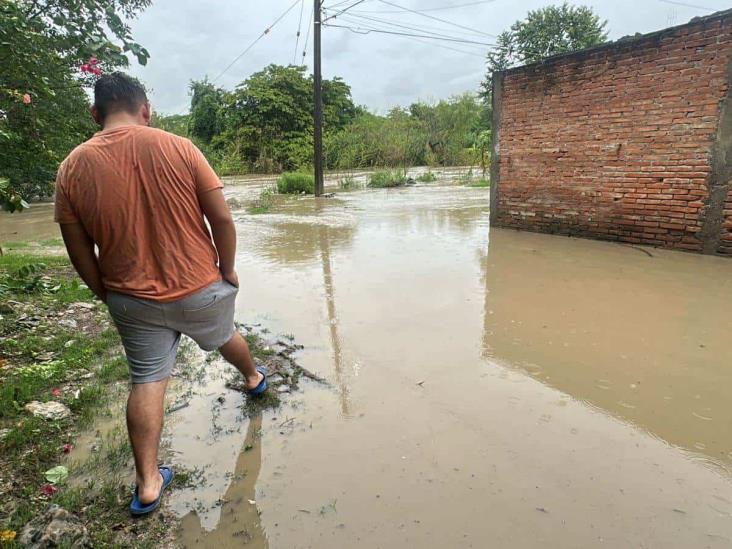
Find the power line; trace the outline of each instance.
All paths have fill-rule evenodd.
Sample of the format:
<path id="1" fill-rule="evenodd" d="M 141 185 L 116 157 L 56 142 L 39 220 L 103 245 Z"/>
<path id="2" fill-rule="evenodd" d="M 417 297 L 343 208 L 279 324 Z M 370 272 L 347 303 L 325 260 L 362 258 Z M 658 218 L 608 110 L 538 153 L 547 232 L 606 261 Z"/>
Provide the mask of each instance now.
<path id="1" fill-rule="evenodd" d="M 401 10 L 419 15 L 423 17 L 438 21 L 465 30 L 469 30 L 475 33 L 495 38 L 497 36 L 487 33 L 483 32 L 479 30 L 464 26 L 460 24 L 430 15 L 395 4 L 386 0 L 377 0 L 380 2 L 389 6 L 401 9 Z"/>
<path id="2" fill-rule="evenodd" d="M 306 37 L 303 49 L 302 58 L 302 66 L 305 66 L 305 61 L 310 34 L 313 23 L 314 7 L 313 8 L 310 15 L 309 22 L 307 29 Z"/>
<path id="3" fill-rule="evenodd" d="M 417 10 L 420 13 L 450 10 L 473 6 L 486 4 L 493 3 L 497 0 L 482 0 L 469 3 L 451 6 L 447 6 L 434 8 L 429 8 Z M 371 10 L 369 11 L 363 11 L 358 13 L 386 14 L 395 14 L 402 13 L 403 10 Z"/>
<path id="4" fill-rule="evenodd" d="M 423 40 L 417 38 L 404 36 L 405 39 L 443 49 L 461 53 L 483 59 L 485 59 L 485 55 L 472 52 L 467 50 L 463 50 L 442 44 L 431 43 L 427 41 Z"/>
<path id="5" fill-rule="evenodd" d="M 681 6 L 696 9 L 698 9 L 711 12 L 715 12 L 717 10 L 704 6 L 690 4 L 673 0 L 658 0 L 661 2 L 668 4 Z"/>
<path id="6" fill-rule="evenodd" d="M 212 82 L 215 82 L 222 76 L 240 59 L 247 53 L 263 38 L 268 34 L 269 34 L 273 27 L 281 21 L 301 0 L 295 0 L 295 2 L 286 10 L 250 44 L 238 55 L 231 62 Z"/>
<path id="7" fill-rule="evenodd" d="M 336 7 L 347 3 L 353 0 L 343 0 L 341 1 L 336 3 L 330 6 L 326 7 L 324 5 L 323 9 L 332 9 Z"/>
<path id="8" fill-rule="evenodd" d="M 359 16 L 355 14 L 351 14 L 343 19 L 352 23 L 355 18 L 357 24 L 363 20 L 372 21 L 379 23 L 388 25 L 392 27 L 420 32 L 423 33 L 429 33 L 436 37 L 447 38 L 453 39 L 459 37 L 434 32 L 424 27 L 415 27 L 392 22 L 387 20 L 366 16 Z"/>
<path id="9" fill-rule="evenodd" d="M 463 40 L 461 37 L 438 33 L 418 27 L 414 27 L 407 25 L 401 25 L 398 23 L 393 23 L 384 19 L 377 19 L 376 17 L 358 16 L 354 14 L 344 17 L 343 20 L 347 23 L 358 26 L 365 25 L 374 30 L 394 30 L 395 27 L 398 30 L 402 29 L 407 30 L 414 31 L 437 38 L 442 38 L 452 40 Z M 374 21 L 383 25 L 388 25 L 388 27 L 378 26 L 369 21 Z"/>
<path id="10" fill-rule="evenodd" d="M 297 32 L 295 48 L 293 56 L 293 65 L 296 65 L 296 61 L 301 33 L 302 17 L 303 17 L 304 7 L 305 0 L 301 0 L 301 7 Z"/>
<path id="11" fill-rule="evenodd" d="M 446 41 L 459 43 L 470 44 L 493 47 L 496 44 L 460 39 L 439 38 L 434 36 L 421 34 L 413 34 L 394 31 L 379 30 L 374 28 L 352 27 L 334 24 L 328 24 L 324 26 L 346 29 L 356 33 L 357 34 L 370 34 L 371 32 L 383 34 L 388 34 L 400 36 L 408 36 L 418 38 L 422 38 Z"/>
<path id="12" fill-rule="evenodd" d="M 358 0 L 353 4 L 339 11 L 338 13 L 331 16 L 327 17 L 323 20 L 323 23 L 327 22 L 328 20 L 341 15 L 352 9 L 367 0 Z"/>

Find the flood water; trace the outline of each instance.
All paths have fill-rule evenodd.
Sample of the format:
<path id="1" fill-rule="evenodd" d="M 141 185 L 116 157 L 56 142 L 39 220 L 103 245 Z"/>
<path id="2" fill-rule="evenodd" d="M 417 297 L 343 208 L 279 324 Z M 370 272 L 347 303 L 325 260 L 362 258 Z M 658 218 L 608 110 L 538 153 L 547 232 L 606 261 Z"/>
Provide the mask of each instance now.
<path id="1" fill-rule="evenodd" d="M 201 468 L 204 485 L 172 492 L 169 505 L 182 517 L 181 542 L 187 547 L 321 548 L 572 547 L 731 547 L 732 541 L 732 412 L 727 391 L 732 384 L 732 348 L 729 333 L 732 304 L 732 262 L 725 259 L 489 228 L 488 190 L 433 184 L 401 189 L 340 193 L 329 199 L 286 199 L 262 216 L 235 210 L 239 239 L 238 270 L 242 285 L 236 314 L 241 322 L 260 323 L 275 334 L 292 334 L 304 347 L 298 362 L 332 382 L 328 388 L 307 384 L 280 409 L 249 421 L 241 418 L 241 396 L 224 388 L 224 369 L 213 365 L 195 389 L 189 406 L 169 416 L 170 446 L 174 464 Z M 262 184 L 229 185 L 227 196 L 247 200 Z"/>

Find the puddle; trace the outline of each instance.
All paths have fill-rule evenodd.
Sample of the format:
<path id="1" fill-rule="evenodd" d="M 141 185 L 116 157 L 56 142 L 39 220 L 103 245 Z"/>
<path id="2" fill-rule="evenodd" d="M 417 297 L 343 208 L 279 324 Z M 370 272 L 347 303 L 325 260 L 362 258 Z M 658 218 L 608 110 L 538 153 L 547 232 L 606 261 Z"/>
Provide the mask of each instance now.
<path id="1" fill-rule="evenodd" d="M 265 215 L 251 216 L 236 210 L 239 244 L 237 266 L 242 285 L 236 308 L 239 322 L 260 323 L 276 334 L 291 334 L 306 348 L 297 354 L 298 363 L 331 382 L 332 388 L 309 386 L 277 410 L 248 421 L 241 412 L 242 396 L 225 388 L 226 371 L 212 365 L 187 407 L 170 414 L 171 450 L 176 464 L 201 470 L 204 485 L 171 493 L 170 506 L 183 519 L 179 540 L 186 547 L 338 548 L 347 547 L 591 547 L 729 547 L 732 542 L 732 485 L 728 471 L 732 458 L 732 412 L 726 392 L 732 383 L 729 313 L 732 308 L 732 262 L 724 259 L 648 249 L 652 256 L 627 246 L 488 228 L 488 190 L 430 184 L 412 188 L 340 193 L 333 199 L 290 198 Z M 256 196 L 257 181 L 227 188 L 227 197 Z"/>

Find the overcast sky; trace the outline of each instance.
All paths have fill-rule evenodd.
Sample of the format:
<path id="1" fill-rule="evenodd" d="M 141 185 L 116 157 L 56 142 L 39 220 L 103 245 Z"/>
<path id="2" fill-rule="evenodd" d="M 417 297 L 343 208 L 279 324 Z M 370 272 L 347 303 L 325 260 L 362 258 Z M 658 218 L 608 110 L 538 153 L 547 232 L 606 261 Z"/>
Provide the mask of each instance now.
<path id="1" fill-rule="evenodd" d="M 234 58 L 281 15 L 296 0 L 153 0 L 153 5 L 132 23 L 133 37 L 150 51 L 151 57 L 147 67 L 136 65 L 130 70 L 151 88 L 154 108 L 161 113 L 186 113 L 189 104 L 188 83 L 191 79 L 216 78 Z M 406 105 L 418 99 L 434 100 L 477 89 L 485 71 L 484 55 L 489 47 L 476 44 L 462 44 L 379 34 L 356 34 L 349 29 L 323 28 L 323 69 L 325 77 L 341 76 L 351 86 L 355 102 L 382 113 L 395 105 Z M 538 0 L 496 0 L 479 3 L 475 0 L 388 0 L 392 4 L 423 11 L 428 15 L 453 22 L 478 32 L 455 27 L 415 14 L 404 12 L 379 0 L 364 0 L 351 11 L 357 16 L 375 18 L 431 32 L 486 44 L 530 10 L 562 1 Z M 681 0 L 677 3 L 658 0 L 587 0 L 573 3 L 591 6 L 608 24 L 611 40 L 639 32 L 645 33 L 686 22 L 693 17 L 732 7 L 730 0 Z M 288 64 L 293 62 L 301 3 L 297 5 L 256 45 L 215 82 L 229 89 L 269 63 Z M 302 31 L 297 57 L 299 64 L 313 4 L 313 0 L 304 0 Z M 359 24 L 386 27 L 382 22 L 341 17 L 330 22 L 354 27 Z M 324 7 L 339 5 L 335 12 L 358 1 L 325 0 Z M 308 67 L 312 67 L 312 35 L 307 50 Z"/>

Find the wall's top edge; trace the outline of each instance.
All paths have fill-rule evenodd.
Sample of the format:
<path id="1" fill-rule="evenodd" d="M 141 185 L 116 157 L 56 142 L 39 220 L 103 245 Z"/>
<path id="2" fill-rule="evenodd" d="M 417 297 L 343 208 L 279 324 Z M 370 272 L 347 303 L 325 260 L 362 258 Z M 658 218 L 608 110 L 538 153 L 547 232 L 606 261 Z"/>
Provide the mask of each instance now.
<path id="1" fill-rule="evenodd" d="M 561 54 L 549 57 L 540 62 L 507 69 L 500 72 L 505 75 L 510 75 L 525 72 L 532 72 L 555 65 L 560 62 L 567 60 L 575 60 L 579 61 L 601 52 L 610 52 L 614 50 L 618 52 L 631 50 L 642 42 L 652 40 L 658 40 L 676 33 L 680 30 L 706 24 L 720 20 L 732 19 L 732 8 L 712 14 L 708 16 L 694 18 L 689 22 L 650 33 L 624 37 L 615 41 L 604 43 L 594 47 Z"/>

